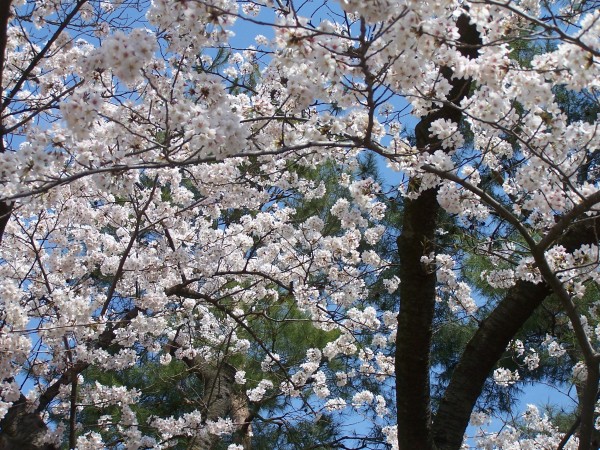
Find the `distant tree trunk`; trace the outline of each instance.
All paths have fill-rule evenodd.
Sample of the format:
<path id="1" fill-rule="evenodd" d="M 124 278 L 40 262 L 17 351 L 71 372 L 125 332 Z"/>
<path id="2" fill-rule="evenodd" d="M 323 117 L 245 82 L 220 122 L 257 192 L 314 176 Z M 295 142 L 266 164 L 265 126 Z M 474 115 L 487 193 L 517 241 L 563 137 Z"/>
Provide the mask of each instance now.
<path id="1" fill-rule="evenodd" d="M 204 386 L 202 396 L 199 400 L 204 421 L 215 421 L 221 418 L 229 417 L 236 425 L 234 436 L 236 443 L 243 446 L 244 450 L 251 450 L 251 417 L 247 396 L 236 387 L 235 378 L 236 371 L 234 367 L 224 362 L 218 364 L 207 362 L 200 358 L 183 358 L 190 371 L 196 375 Z M 204 433 L 194 439 L 190 449 L 195 450 L 210 450 L 220 440 L 220 436 Z M 172 349 L 177 348 L 172 345 Z"/>
<path id="2" fill-rule="evenodd" d="M 252 415 L 249 406 L 248 399 L 244 392 L 234 391 L 232 398 L 232 411 L 231 413 L 234 423 L 240 424 L 237 431 L 234 435 L 234 441 L 238 444 L 243 446 L 244 450 L 252 450 Z"/>

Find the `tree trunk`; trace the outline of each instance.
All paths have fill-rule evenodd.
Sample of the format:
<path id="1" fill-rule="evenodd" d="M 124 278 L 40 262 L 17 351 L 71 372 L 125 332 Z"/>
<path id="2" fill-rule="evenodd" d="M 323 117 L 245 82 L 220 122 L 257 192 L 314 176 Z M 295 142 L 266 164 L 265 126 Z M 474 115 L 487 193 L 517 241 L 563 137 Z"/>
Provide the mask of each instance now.
<path id="1" fill-rule="evenodd" d="M 20 399 L 14 403 L 0 423 L 0 450 L 59 450 L 53 445 L 44 443 L 44 439 L 47 429 L 46 425 L 37 411 L 29 411 L 26 399 L 22 394 Z"/>
<path id="2" fill-rule="evenodd" d="M 396 341 L 396 391 L 399 450 L 429 450 L 435 448 L 431 427 L 430 374 L 430 357 L 432 334 L 432 324 L 435 307 L 436 289 L 436 279 L 435 272 L 421 263 L 421 257 L 435 251 L 434 236 L 439 208 L 436 189 L 431 189 L 422 193 L 417 199 L 406 199 L 401 233 L 398 239 L 398 249 L 400 260 L 400 307 L 398 317 L 398 329 Z M 453 79 L 451 69 L 442 66 L 440 73 L 452 86 L 447 103 L 441 108 L 422 118 L 415 130 L 417 148 L 422 152 L 432 153 L 441 148 L 439 140 L 430 137 L 429 128 L 435 120 L 444 119 L 459 123 L 463 114 L 456 106 L 467 96 L 471 80 Z M 478 47 L 481 43 L 479 34 L 464 13 L 456 20 L 460 35 L 461 51 L 465 56 L 476 57 Z M 416 188 L 418 181 L 413 180 L 409 188 Z"/>
<path id="3" fill-rule="evenodd" d="M 4 75 L 5 56 L 7 41 L 8 22 L 9 20 L 12 0 L 5 0 L 0 3 L 0 93 L 4 91 L 3 75 Z M 0 202 L 0 243 L 1 243 L 5 228 L 12 211 L 12 202 Z M 5 129 L 4 122 L 2 119 L 4 108 L 0 106 L 0 155 L 6 151 L 4 142 L 5 134 Z"/>
<path id="4" fill-rule="evenodd" d="M 433 449 L 433 440 L 430 432 L 431 420 L 430 393 L 429 375 L 430 371 L 430 353 L 432 333 L 431 327 L 434 313 L 436 274 L 423 266 L 420 260 L 422 256 L 432 251 L 433 235 L 437 223 L 436 219 L 438 208 L 435 191 L 429 190 L 416 199 L 405 203 L 404 217 L 402 233 L 398 239 L 398 250 L 401 256 L 400 283 L 400 293 L 401 297 L 396 345 L 396 393 L 398 416 L 398 428 L 399 450 L 419 449 Z"/>
<path id="5" fill-rule="evenodd" d="M 89 363 L 83 362 L 76 362 L 72 367 L 64 371 L 57 381 L 47 386 L 44 393 L 40 395 L 39 401 L 34 410 L 30 411 L 25 398 L 22 394 L 19 400 L 13 403 L 5 416 L 0 422 L 0 450 L 55 450 L 55 446 L 43 443 L 43 437 L 46 433 L 47 427 L 41 417 L 42 413 L 59 393 L 62 386 L 70 384 L 72 380 L 89 367 Z M 115 329 L 126 326 L 138 313 L 138 309 L 132 309 L 127 312 L 120 321 L 105 329 L 98 339 L 97 346 L 103 348 L 107 348 L 112 344 L 115 337 Z"/>

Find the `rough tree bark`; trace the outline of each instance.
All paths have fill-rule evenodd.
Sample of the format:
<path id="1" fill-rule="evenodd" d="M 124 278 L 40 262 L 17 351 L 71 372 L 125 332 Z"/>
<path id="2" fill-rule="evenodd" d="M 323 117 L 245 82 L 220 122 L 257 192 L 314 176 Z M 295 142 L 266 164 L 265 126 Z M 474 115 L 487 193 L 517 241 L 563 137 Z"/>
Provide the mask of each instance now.
<path id="1" fill-rule="evenodd" d="M 203 415 L 203 421 L 215 421 L 221 418 L 229 417 L 237 427 L 234 437 L 236 443 L 242 445 L 245 450 L 251 450 L 251 414 L 249 408 L 249 403 L 245 393 L 236 388 L 235 378 L 236 368 L 225 362 L 218 364 L 206 361 L 199 357 L 182 359 L 188 367 L 189 371 L 199 378 L 203 385 L 202 397 L 196 401 L 201 402 L 201 411 Z M 194 439 L 190 446 L 190 450 L 211 450 L 220 440 L 220 436 L 203 433 Z M 175 343 L 171 343 L 170 353 L 173 354 L 178 347 Z"/>
<path id="2" fill-rule="evenodd" d="M 227 363 L 221 363 L 219 367 L 195 360 L 193 367 L 194 372 L 204 381 L 205 389 L 202 398 L 204 412 L 206 420 L 214 421 L 224 417 L 230 417 L 233 422 L 238 425 L 236 435 L 239 444 L 243 445 L 244 450 L 251 450 L 251 428 L 249 420 L 250 416 L 248 401 L 243 392 L 237 391 L 234 379 L 236 370 Z M 194 450 L 210 450 L 221 438 L 214 435 L 208 435 L 204 443 L 200 442 L 194 446 Z"/>
<path id="3" fill-rule="evenodd" d="M 39 413 L 29 411 L 26 398 L 21 394 L 21 398 L 13 404 L 8 413 L 0 423 L 0 450 L 57 450 L 54 445 L 43 443 L 47 428 Z"/>
<path id="4" fill-rule="evenodd" d="M 406 199 L 401 233 L 397 241 L 400 260 L 400 307 L 398 317 L 398 329 L 396 341 L 396 391 L 399 450 L 429 450 L 435 448 L 431 427 L 430 376 L 430 354 L 436 293 L 436 273 L 421 263 L 421 257 L 435 250 L 434 242 L 439 208 L 436 189 L 429 189 L 413 200 Z M 429 128 L 434 120 L 445 119 L 460 123 L 462 112 L 455 106 L 468 95 L 471 80 L 453 79 L 451 68 L 442 67 L 440 73 L 452 86 L 447 103 L 441 108 L 422 118 L 416 128 L 416 144 L 419 151 L 432 153 L 441 148 L 439 140 L 430 137 Z M 469 16 L 462 14 L 456 22 L 461 37 L 458 44 L 463 55 L 472 58 L 476 58 L 478 46 L 482 44 L 479 35 L 474 26 L 469 23 Z M 414 184 L 409 189 L 418 187 Z"/>

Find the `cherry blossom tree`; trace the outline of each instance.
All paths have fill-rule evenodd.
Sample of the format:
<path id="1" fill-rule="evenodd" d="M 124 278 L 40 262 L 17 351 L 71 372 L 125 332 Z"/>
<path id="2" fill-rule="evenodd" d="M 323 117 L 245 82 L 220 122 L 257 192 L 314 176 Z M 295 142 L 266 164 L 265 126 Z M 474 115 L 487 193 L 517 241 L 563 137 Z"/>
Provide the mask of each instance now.
<path id="1" fill-rule="evenodd" d="M 321 445 L 337 448 L 458 449 L 470 442 L 482 448 L 597 448 L 600 324 L 598 318 L 598 119 L 594 114 L 578 117 L 567 110 L 564 97 L 585 99 L 593 111 L 598 106 L 600 12 L 595 2 L 373 0 L 328 2 L 201 0 L 11 0 L 0 4 L 0 186 L 0 371 L 0 448 L 208 448 L 251 449 L 253 427 L 274 426 L 284 432 L 308 417 L 316 424 L 325 416 L 349 429 Z M 557 360 L 566 376 L 555 378 L 556 387 L 574 386 L 573 422 L 563 428 L 533 405 L 500 431 L 468 436 L 467 427 L 485 425 L 496 401 L 482 394 L 490 384 L 499 394 L 536 377 L 541 357 Z M 160 401 L 142 368 L 161 367 L 190 400 L 176 412 L 163 408 L 146 415 L 144 405 Z M 454 324 L 466 333 L 445 381 L 434 387 L 436 332 Z M 544 308 L 554 313 L 543 342 L 521 338 L 529 322 Z M 374 154 L 398 175 L 393 185 L 360 170 Z M 121 383 L 104 381 L 101 374 L 134 374 L 142 378 Z M 514 54 L 524 42 L 541 49 L 525 61 Z M 463 269 L 476 259 L 482 268 L 476 280 Z M 402 131 L 416 121 L 413 140 Z"/>

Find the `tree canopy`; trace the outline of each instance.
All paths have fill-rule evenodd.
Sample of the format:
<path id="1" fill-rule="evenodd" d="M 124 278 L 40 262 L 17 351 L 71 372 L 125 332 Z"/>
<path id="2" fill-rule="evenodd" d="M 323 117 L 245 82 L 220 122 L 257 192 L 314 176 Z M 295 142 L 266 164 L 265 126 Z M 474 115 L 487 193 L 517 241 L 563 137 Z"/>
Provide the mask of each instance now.
<path id="1" fill-rule="evenodd" d="M 600 449 L 599 181 L 600 9 L 597 1 L 500 0 L 320 0 L 4 0 L 0 9 L 0 449 L 160 449 L 173 448 L 245 450 L 267 448 L 457 450 L 464 448 Z M 546 385 L 556 403 L 520 406 L 518 397 L 536 384 Z"/>

